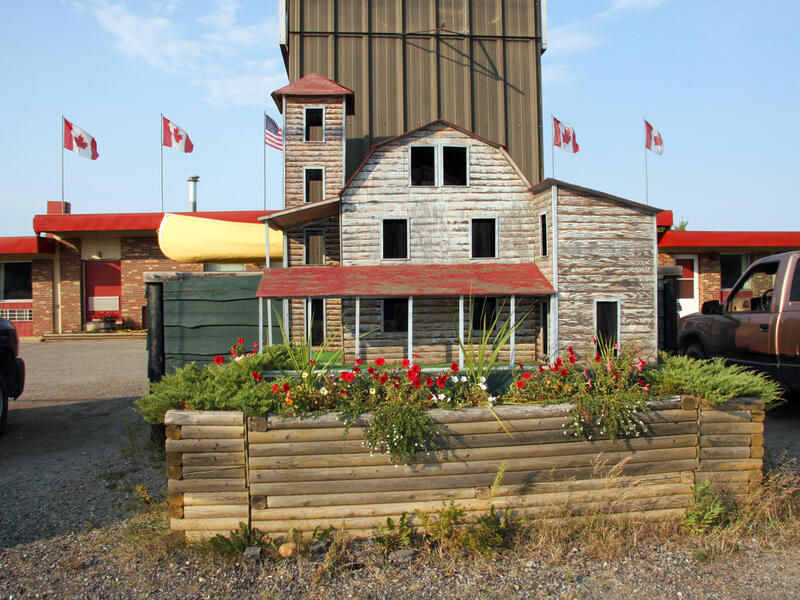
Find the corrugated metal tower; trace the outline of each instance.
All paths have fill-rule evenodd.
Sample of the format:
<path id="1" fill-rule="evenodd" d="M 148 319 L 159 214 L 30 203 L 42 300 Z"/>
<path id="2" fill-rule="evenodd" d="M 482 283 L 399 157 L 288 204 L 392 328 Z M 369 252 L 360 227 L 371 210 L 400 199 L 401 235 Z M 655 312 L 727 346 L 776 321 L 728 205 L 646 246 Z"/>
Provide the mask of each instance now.
<path id="1" fill-rule="evenodd" d="M 533 184 L 543 178 L 542 147 L 541 79 L 542 30 L 540 0 L 281 0 L 281 46 L 290 82 L 314 71 L 355 90 L 355 115 L 347 117 L 347 177 L 352 173 L 374 143 L 442 117 L 482 136 L 504 144 Z"/>

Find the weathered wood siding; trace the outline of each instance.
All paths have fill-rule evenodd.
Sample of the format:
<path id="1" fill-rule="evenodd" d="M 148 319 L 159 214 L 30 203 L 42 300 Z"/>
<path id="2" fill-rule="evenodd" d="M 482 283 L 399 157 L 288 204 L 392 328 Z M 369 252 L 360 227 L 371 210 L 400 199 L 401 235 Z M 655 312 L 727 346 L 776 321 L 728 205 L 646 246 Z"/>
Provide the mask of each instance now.
<path id="1" fill-rule="evenodd" d="M 483 407 L 457 411 L 431 411 L 432 418 L 442 426 L 441 450 L 418 456 L 419 464 L 394 466 L 386 455 L 373 455 L 363 445 L 363 433 L 357 422 L 346 435 L 343 425 L 333 413 L 314 418 L 290 419 L 268 416 L 248 419 L 243 429 L 241 413 L 169 411 L 164 422 L 169 426 L 167 439 L 168 485 L 172 529 L 195 539 L 234 529 L 240 521 L 275 536 L 293 529 L 310 533 L 316 527 L 345 527 L 350 535 L 373 535 L 377 526 L 416 510 L 433 513 L 451 499 L 461 504 L 472 518 L 490 509 L 489 488 L 502 464 L 506 472 L 492 502 L 498 508 L 508 507 L 534 518 L 578 515 L 600 511 L 660 519 L 678 516 L 690 505 L 694 481 L 711 480 L 716 488 L 727 488 L 740 501 L 761 482 L 764 403 L 755 399 L 735 399 L 720 406 L 699 405 L 691 398 L 652 401 L 643 416 L 646 431 L 639 436 L 613 442 L 601 436 L 585 442 L 563 432 L 570 405 L 524 405 L 495 407 L 494 414 Z"/>
<path id="2" fill-rule="evenodd" d="M 343 100 L 342 96 L 320 97 L 303 97 L 287 96 L 285 115 L 285 197 L 287 209 L 304 205 L 304 168 L 324 168 L 324 198 L 334 197 L 341 189 L 344 183 L 343 112 Z M 324 107 L 325 133 L 324 142 L 305 142 L 304 121 L 304 112 L 306 107 Z"/>
<path id="3" fill-rule="evenodd" d="M 657 268 L 655 215 L 602 198 L 583 196 L 568 190 L 559 189 L 557 210 L 559 322 L 559 345 L 561 349 L 572 346 L 577 350 L 585 347 L 590 341 L 594 326 L 595 302 L 599 300 L 619 300 L 619 326 L 621 342 L 639 342 L 639 355 L 646 360 L 653 361 L 657 354 L 656 273 Z"/>

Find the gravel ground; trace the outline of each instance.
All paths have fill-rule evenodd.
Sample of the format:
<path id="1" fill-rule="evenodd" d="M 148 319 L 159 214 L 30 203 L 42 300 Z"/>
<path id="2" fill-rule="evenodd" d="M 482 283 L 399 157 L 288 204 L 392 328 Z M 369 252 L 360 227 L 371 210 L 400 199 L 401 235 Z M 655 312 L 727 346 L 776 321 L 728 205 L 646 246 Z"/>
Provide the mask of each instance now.
<path id="1" fill-rule="evenodd" d="M 24 398 L 11 404 L 8 427 L 0 442 L 0 598 L 137 598 L 167 599 L 212 598 L 362 598 L 366 599 L 503 598 L 800 598 L 800 547 L 766 549 L 753 539 L 728 559 L 698 563 L 689 544 L 666 540 L 640 541 L 628 556 L 612 560 L 597 559 L 581 547 L 568 548 L 556 559 L 530 552 L 490 562 L 466 560 L 451 564 L 424 553 L 389 562 L 360 547 L 352 547 L 342 571 L 328 577 L 321 564 L 309 560 L 265 561 L 252 566 L 221 562 L 200 551 L 178 547 L 163 553 L 163 545 L 134 542 L 132 533 L 143 520 L 134 487 L 141 484 L 155 500 L 161 498 L 165 484 L 163 465 L 147 442 L 148 429 L 131 409 L 133 400 L 146 390 L 144 341 L 140 340 L 25 343 L 22 348 L 29 376 Z M 766 426 L 769 462 L 800 456 L 800 401 L 770 414 Z"/>

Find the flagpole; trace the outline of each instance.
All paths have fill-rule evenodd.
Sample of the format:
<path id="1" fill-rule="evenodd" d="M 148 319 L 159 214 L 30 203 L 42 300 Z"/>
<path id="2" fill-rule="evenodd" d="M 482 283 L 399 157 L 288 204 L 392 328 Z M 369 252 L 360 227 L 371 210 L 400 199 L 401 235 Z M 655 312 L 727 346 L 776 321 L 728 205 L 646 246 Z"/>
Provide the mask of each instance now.
<path id="1" fill-rule="evenodd" d="M 159 134 L 160 160 L 161 182 L 161 212 L 164 213 L 164 186 L 163 163 L 163 113 L 160 114 L 159 129 Z"/>
<path id="2" fill-rule="evenodd" d="M 555 180 L 554 161 L 554 118 L 552 114 L 550 115 L 551 129 L 551 177 Z"/>
<path id="3" fill-rule="evenodd" d="M 643 117 L 643 124 L 645 139 L 645 143 L 643 144 L 644 160 L 645 182 L 646 200 L 646 204 L 649 205 L 649 193 L 648 172 L 647 161 L 646 134 L 647 136 L 646 127 L 646 117 Z"/>
<path id="4" fill-rule="evenodd" d="M 263 161 L 263 169 L 264 167 L 263 176 L 263 198 L 264 212 L 267 208 L 267 185 L 266 180 L 266 142 L 265 138 L 266 128 L 266 113 L 264 110 L 264 129 L 262 132 Z"/>
<path id="5" fill-rule="evenodd" d="M 64 214 L 65 210 L 64 178 L 64 138 L 63 140 L 64 132 L 64 117 L 62 114 L 61 120 L 61 124 L 60 137 L 61 141 L 60 145 L 61 149 L 61 194 L 62 214 Z"/>

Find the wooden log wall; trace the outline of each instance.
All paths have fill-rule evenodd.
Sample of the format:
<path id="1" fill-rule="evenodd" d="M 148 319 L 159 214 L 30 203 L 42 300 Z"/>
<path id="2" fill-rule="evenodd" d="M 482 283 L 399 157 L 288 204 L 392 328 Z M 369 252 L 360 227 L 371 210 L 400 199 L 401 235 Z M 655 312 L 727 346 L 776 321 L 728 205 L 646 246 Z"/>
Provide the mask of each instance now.
<path id="1" fill-rule="evenodd" d="M 534 518 L 582 515 L 600 510 L 640 518 L 661 519 L 682 514 L 691 503 L 693 483 L 711 479 L 716 489 L 726 488 L 739 500 L 760 481 L 763 452 L 763 401 L 742 398 L 717 406 L 699 405 L 692 397 L 650 401 L 650 412 L 642 414 L 646 430 L 638 436 L 613 442 L 603 435 L 586 441 L 575 438 L 565 425 L 570 405 L 499 406 L 494 409 L 502 424 L 485 407 L 453 411 L 434 410 L 429 414 L 443 429 L 438 451 L 418 455 L 418 465 L 393 465 L 387 455 L 374 455 L 363 444 L 363 433 L 357 422 L 347 434 L 335 414 L 297 420 L 268 416 L 248 419 L 244 428 L 241 413 L 171 411 L 166 415 L 169 487 L 173 531 L 185 531 L 188 539 L 198 539 L 236 528 L 240 521 L 276 537 L 290 530 L 311 531 L 316 527 L 344 527 L 352 535 L 370 535 L 389 518 L 418 510 L 434 514 L 447 501 L 456 500 L 472 519 L 489 510 L 490 506 L 508 507 Z M 489 499 L 491 485 L 503 463 L 506 471 L 493 499 Z M 411 518 L 411 525 L 419 526 L 419 519 Z"/>
<path id="2" fill-rule="evenodd" d="M 175 532 L 183 532 L 187 540 L 201 540 L 220 534 L 226 535 L 238 527 L 240 522 L 249 523 L 244 415 L 238 411 L 172 411 L 165 415 L 166 435 L 167 489 L 171 529 Z"/>

